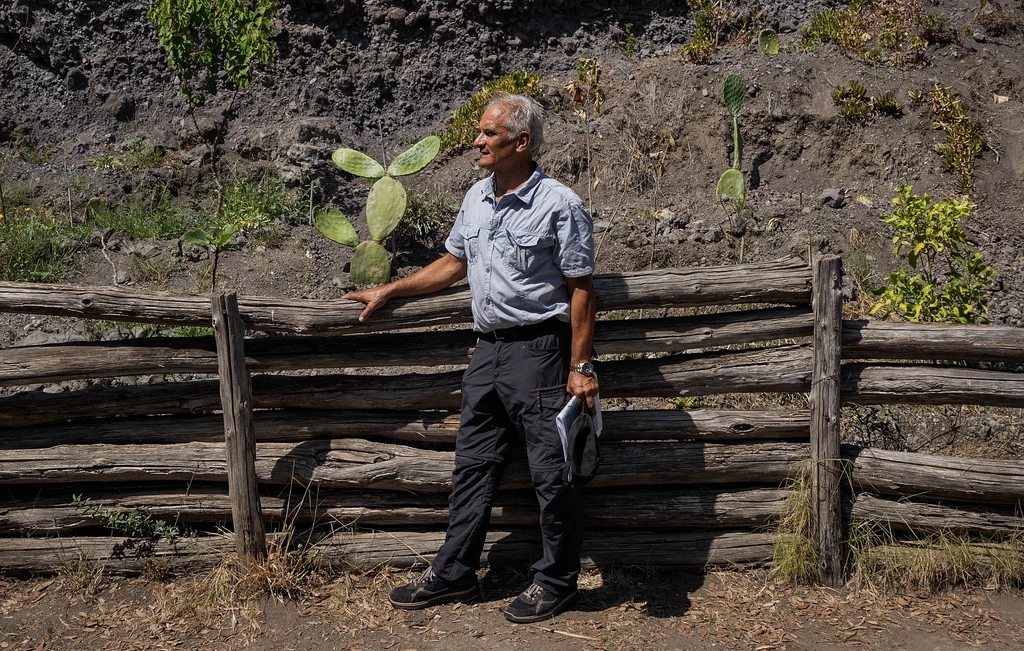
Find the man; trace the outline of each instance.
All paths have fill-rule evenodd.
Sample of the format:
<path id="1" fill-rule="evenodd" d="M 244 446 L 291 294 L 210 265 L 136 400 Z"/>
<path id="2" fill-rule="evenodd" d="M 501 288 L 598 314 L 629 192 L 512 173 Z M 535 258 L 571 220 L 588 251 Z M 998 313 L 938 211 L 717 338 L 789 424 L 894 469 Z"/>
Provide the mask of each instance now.
<path id="1" fill-rule="evenodd" d="M 519 624 L 553 618 L 578 598 L 577 582 L 582 534 L 580 489 L 562 482 L 563 451 L 554 419 L 571 394 L 586 402 L 591 411 L 599 388 L 590 363 L 596 306 L 592 280 L 594 264 L 592 222 L 577 194 L 545 175 L 533 160 L 543 143 L 543 109 L 529 97 L 511 95 L 494 98 L 483 114 L 474 146 L 479 150 L 479 166 L 493 173 L 470 188 L 446 243 L 447 255 L 404 279 L 344 296 L 367 304 L 359 319 L 364 320 L 391 298 L 421 295 L 444 289 L 468 275 L 475 329 L 481 335 L 462 382 L 462 410 L 450 500 L 450 522 L 445 541 L 431 567 L 421 577 L 390 592 L 390 603 L 401 609 L 416 609 L 447 602 L 472 600 L 479 595 L 476 572 L 484 543 L 492 502 L 513 435 L 525 437 L 530 470 L 541 512 L 543 558 L 533 565 L 533 584 L 505 609 L 506 618 Z"/>

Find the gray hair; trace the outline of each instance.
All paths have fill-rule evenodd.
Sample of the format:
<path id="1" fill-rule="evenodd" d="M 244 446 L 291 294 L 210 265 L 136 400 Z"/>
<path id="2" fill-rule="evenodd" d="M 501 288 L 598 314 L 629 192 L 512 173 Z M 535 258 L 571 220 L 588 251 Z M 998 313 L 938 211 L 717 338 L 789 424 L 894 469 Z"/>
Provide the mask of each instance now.
<path id="1" fill-rule="evenodd" d="M 544 142 L 543 125 L 545 114 L 544 110 L 537 101 L 527 95 L 500 94 L 491 99 L 486 108 L 497 106 L 504 110 L 504 126 L 512 133 L 516 135 L 525 132 L 530 133 L 530 153 L 535 159 L 539 154 Z"/>

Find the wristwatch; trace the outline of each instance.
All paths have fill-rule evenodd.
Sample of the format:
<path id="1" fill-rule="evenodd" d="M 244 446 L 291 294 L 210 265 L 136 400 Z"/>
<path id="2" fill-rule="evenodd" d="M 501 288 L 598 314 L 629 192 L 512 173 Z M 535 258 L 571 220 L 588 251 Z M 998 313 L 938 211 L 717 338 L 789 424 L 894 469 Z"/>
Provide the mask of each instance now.
<path id="1" fill-rule="evenodd" d="M 570 366 L 570 370 L 588 377 L 592 377 L 594 373 L 594 368 L 592 362 L 579 362 L 581 363 L 574 364 Z"/>

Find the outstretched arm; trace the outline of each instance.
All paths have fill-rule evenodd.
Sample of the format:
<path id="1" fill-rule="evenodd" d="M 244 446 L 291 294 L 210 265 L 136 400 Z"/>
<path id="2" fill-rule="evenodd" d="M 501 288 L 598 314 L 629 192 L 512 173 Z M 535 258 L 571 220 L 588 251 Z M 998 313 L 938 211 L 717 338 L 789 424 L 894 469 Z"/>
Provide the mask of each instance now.
<path id="1" fill-rule="evenodd" d="M 571 364 L 591 361 L 593 347 L 593 337 L 596 313 L 596 298 L 594 292 L 592 275 L 565 279 L 570 296 L 570 316 L 572 329 Z M 598 393 L 599 388 L 597 378 L 570 371 L 567 387 L 567 391 L 586 403 L 590 413 L 594 411 L 594 398 Z"/>
<path id="2" fill-rule="evenodd" d="M 358 318 L 360 322 L 366 321 L 370 315 L 392 298 L 416 296 L 433 293 L 446 288 L 467 276 L 467 262 L 448 253 L 409 276 L 384 285 L 346 294 L 342 298 L 361 302 L 367 305 Z"/>

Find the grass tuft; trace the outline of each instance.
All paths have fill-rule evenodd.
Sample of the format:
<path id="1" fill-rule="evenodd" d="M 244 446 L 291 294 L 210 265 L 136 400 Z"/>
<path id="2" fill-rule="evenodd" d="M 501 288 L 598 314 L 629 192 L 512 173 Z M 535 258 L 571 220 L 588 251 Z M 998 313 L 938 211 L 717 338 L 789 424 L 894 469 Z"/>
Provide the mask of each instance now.
<path id="1" fill-rule="evenodd" d="M 774 528 L 775 539 L 770 577 L 786 584 L 801 585 L 813 583 L 818 577 L 818 559 L 811 536 L 810 476 L 806 473 L 802 473 L 789 485 L 790 493 L 785 505 L 786 513 L 776 524 Z"/>
<path id="2" fill-rule="evenodd" d="M 963 192 L 974 186 L 975 158 L 986 148 L 980 130 L 961 103 L 959 95 L 955 89 L 937 84 L 934 90 L 927 94 L 931 100 L 935 128 L 943 130 L 945 134 L 945 142 L 936 145 L 935 149 L 942 158 L 942 166 L 945 171 L 955 172 L 958 177 L 956 186 L 957 192 Z"/>

